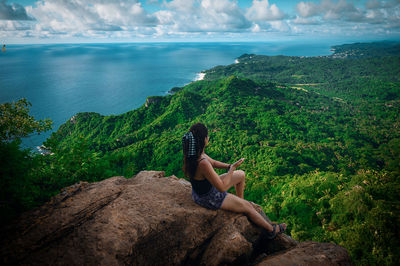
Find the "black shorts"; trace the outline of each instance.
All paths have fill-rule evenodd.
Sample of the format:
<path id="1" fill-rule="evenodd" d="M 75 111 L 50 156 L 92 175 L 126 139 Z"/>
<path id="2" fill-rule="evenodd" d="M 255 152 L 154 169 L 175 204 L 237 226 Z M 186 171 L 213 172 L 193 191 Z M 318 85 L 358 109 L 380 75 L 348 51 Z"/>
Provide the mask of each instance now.
<path id="1" fill-rule="evenodd" d="M 203 195 L 198 195 L 192 188 L 192 198 L 194 202 L 203 207 L 214 210 L 221 208 L 223 202 L 227 194 L 227 192 L 226 191 L 222 192 L 218 191 L 213 185 L 209 192 Z"/>

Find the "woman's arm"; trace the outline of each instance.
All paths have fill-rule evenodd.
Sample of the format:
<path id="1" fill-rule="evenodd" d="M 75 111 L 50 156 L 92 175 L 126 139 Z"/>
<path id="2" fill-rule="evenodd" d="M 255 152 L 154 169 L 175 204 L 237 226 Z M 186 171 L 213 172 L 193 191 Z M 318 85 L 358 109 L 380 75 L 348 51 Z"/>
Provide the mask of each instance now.
<path id="1" fill-rule="evenodd" d="M 219 176 L 215 171 L 211 163 L 207 160 L 204 160 L 199 163 L 199 168 L 201 169 L 202 173 L 202 174 L 218 191 L 222 192 L 226 191 L 232 186 L 231 184 L 233 175 L 233 167 L 231 167 L 232 170 L 229 170 L 224 179 L 222 180 Z"/>
<path id="2" fill-rule="evenodd" d="M 223 181 L 215 171 L 212 165 L 208 160 L 204 160 L 199 163 L 199 167 L 201 170 L 204 177 L 208 179 L 211 184 L 219 191 L 222 192 L 226 191 L 233 185 L 232 182 L 233 173 L 236 168 L 237 167 L 244 161 L 244 157 L 238 161 L 231 165 L 231 166 Z"/>
<path id="3" fill-rule="evenodd" d="M 213 159 L 206 154 L 204 154 L 207 159 L 211 163 L 212 167 L 219 169 L 229 169 L 227 168 L 231 165 L 230 164 L 224 163 Z"/>

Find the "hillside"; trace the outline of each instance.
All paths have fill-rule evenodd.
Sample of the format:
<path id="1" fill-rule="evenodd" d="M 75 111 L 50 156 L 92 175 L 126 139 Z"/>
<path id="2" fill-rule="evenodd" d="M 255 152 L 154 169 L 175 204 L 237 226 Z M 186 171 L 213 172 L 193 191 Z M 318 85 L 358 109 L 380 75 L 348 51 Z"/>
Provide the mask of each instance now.
<path id="1" fill-rule="evenodd" d="M 384 41 L 383 42 L 363 43 L 359 43 L 349 44 L 334 46 L 332 48 L 333 53 L 330 57 L 337 58 L 356 58 L 377 57 L 398 56 L 400 53 L 400 45 L 398 42 Z"/>
<path id="2" fill-rule="evenodd" d="M 394 264 L 399 262 L 400 246 L 398 235 L 400 186 L 398 179 L 400 172 L 400 54 L 384 52 L 381 56 L 337 57 L 302 57 L 243 55 L 238 58 L 239 63 L 206 70 L 205 80 L 194 82 L 180 89 L 174 88 L 174 94 L 163 97 L 151 97 L 138 109 L 116 116 L 105 116 L 95 113 L 79 113 L 66 122 L 44 144 L 55 154 L 40 157 L 42 167 L 33 186 L 37 186 L 39 199 L 46 199 L 59 189 L 79 180 L 96 181 L 115 175 L 131 176 L 142 170 L 165 170 L 167 175 L 183 176 L 181 169 L 182 158 L 181 137 L 194 122 L 206 123 L 210 131 L 210 144 L 206 153 L 219 161 L 232 162 L 241 157 L 247 157 L 242 167 L 247 173 L 245 198 L 260 204 L 272 220 L 284 221 L 289 224 L 288 233 L 298 241 L 311 240 L 323 242 L 334 242 L 347 248 L 356 264 Z M 334 48 L 343 53 L 347 47 Z"/>

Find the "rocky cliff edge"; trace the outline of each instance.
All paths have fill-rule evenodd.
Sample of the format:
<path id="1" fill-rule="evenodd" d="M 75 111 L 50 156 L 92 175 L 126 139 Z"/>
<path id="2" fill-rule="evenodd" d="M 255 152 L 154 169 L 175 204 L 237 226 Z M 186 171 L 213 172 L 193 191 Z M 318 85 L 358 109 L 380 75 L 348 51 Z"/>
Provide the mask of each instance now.
<path id="1" fill-rule="evenodd" d="M 114 177 L 95 183 L 81 182 L 66 188 L 42 207 L 25 213 L 13 224 L 2 231 L 1 244 L 1 265 L 183 265 L 323 265 L 351 265 L 347 250 L 337 245 L 329 243 L 305 242 L 300 243 L 283 234 L 273 240 L 266 240 L 259 228 L 253 224 L 243 215 L 221 210 L 216 211 L 208 210 L 197 205 L 191 200 L 191 184 L 174 176 L 164 177 L 164 172 L 143 171 L 132 178 Z M 267 218 L 258 205 L 254 206 Z"/>

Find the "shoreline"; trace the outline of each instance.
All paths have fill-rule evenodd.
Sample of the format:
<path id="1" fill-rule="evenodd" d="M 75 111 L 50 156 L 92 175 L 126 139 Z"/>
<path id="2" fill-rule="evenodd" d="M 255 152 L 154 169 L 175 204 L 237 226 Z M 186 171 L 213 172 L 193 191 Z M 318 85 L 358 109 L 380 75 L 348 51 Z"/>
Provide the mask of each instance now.
<path id="1" fill-rule="evenodd" d="M 206 73 L 202 72 L 198 73 L 197 72 L 194 82 L 197 81 L 204 80 Z"/>
<path id="2" fill-rule="evenodd" d="M 68 118 L 64 119 L 64 117 L 60 125 L 55 125 L 54 129 L 48 132 L 44 132 L 40 137 L 36 136 L 27 140 L 23 140 L 23 144 L 28 148 L 33 149 L 39 151 L 37 147 L 41 145 L 49 138 L 52 133 L 57 131 L 58 129 Z M 276 51 L 270 47 L 269 42 L 246 42 L 244 43 L 240 43 L 240 45 L 245 44 L 245 45 L 258 44 L 254 46 L 250 46 L 249 50 L 243 51 L 237 54 L 233 57 L 238 56 L 244 53 L 253 53 L 261 55 L 267 55 L 269 50 Z M 205 72 L 208 70 L 202 70 L 198 73 L 192 73 L 192 80 L 189 79 L 188 83 L 183 85 L 182 87 L 187 85 L 193 82 L 204 80 L 207 74 Z M 126 110 L 120 111 L 112 111 L 112 113 L 108 113 L 107 111 L 101 111 L 101 114 L 106 116 L 111 114 L 118 115 L 139 108 L 144 102 L 137 103 L 137 107 L 134 107 L 127 111 Z M 231 57 L 228 63 L 221 63 L 221 65 L 237 64 L 241 62 L 236 58 L 232 60 L 232 57 Z M 83 45 L 85 49 L 89 49 L 93 46 L 96 47 L 102 44 L 97 43 L 95 44 L 87 45 Z M 73 44 L 54 44 L 54 47 L 65 46 L 70 46 Z M 166 95 L 171 94 L 169 90 L 161 91 L 161 95 Z M 118 46 L 122 44 L 115 44 L 111 43 L 106 45 L 105 47 L 109 47 L 114 45 Z M 45 47 L 52 48 L 53 44 L 44 44 Z M 264 47 L 264 44 L 266 48 L 261 53 L 260 47 Z M 218 43 L 203 43 L 208 45 L 213 44 L 222 44 L 217 42 Z M 161 45 L 169 46 L 172 43 L 165 43 Z M 17 47 L 19 49 L 27 45 L 24 44 Z M 151 92 L 150 95 L 158 95 L 155 92 Z M 235 43 L 228 42 L 225 44 L 230 45 Z M 136 46 L 136 44 L 128 43 L 131 46 Z M 192 45 L 199 45 L 195 41 Z M 51 117 L 55 120 L 56 120 L 56 117 Z M 333 51 L 329 51 L 330 55 Z M 75 115 L 78 112 L 74 112 Z M 80 43 L 75 45 L 80 45 Z M 328 45 L 331 47 L 333 45 Z M 270 56 L 275 56 L 271 54 Z"/>

